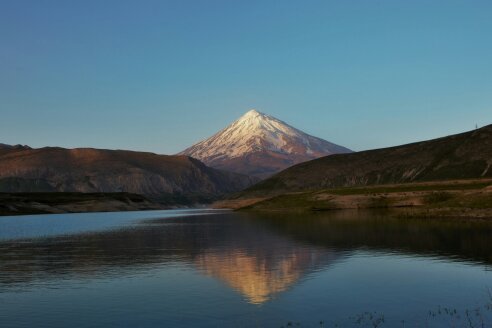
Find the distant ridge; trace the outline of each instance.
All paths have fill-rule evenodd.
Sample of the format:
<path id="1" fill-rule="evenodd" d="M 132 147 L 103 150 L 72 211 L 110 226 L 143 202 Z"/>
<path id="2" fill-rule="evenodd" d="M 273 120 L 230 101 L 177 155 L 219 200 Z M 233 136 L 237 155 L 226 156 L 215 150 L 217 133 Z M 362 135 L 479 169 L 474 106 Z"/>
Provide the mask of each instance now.
<path id="1" fill-rule="evenodd" d="M 338 155 L 328 156 L 294 166 L 248 189 L 241 194 L 245 197 L 255 195 L 279 194 L 284 192 L 314 190 L 328 188 L 414 182 L 461 179 L 492 177 L 492 124 L 480 129 L 427 141 L 420 142 L 399 146 Z"/>
<path id="2" fill-rule="evenodd" d="M 30 149 L 32 148 L 26 145 L 21 145 L 19 144 L 15 145 L 11 145 L 0 143 L 0 152 L 3 150 L 21 150 Z"/>
<path id="3" fill-rule="evenodd" d="M 269 115 L 254 110 L 250 110 L 237 120 L 227 127 L 211 137 L 196 144 L 178 154 L 191 156 L 200 160 L 212 167 L 264 178 L 295 164 L 328 155 L 339 153 L 347 153 L 352 151 L 346 148 L 307 134 Z"/>

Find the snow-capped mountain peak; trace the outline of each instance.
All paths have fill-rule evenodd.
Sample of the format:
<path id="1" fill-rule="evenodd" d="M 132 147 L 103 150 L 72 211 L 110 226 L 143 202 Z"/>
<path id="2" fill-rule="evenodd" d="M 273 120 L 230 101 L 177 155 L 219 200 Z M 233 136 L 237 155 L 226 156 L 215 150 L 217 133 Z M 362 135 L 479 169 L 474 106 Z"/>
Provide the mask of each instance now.
<path id="1" fill-rule="evenodd" d="M 209 138 L 196 144 L 180 153 L 196 158 L 211 166 L 238 172 L 257 175 L 268 175 L 296 163 L 335 153 L 351 152 L 348 149 L 309 135 L 271 116 L 252 109 L 230 125 Z M 244 166 L 247 161 L 240 163 L 242 158 L 253 158 L 258 158 L 259 165 L 264 167 L 266 161 L 271 162 L 274 167 L 270 170 L 263 169 L 257 174 L 255 166 L 251 163 L 245 168 L 240 170 L 227 164 L 229 162 L 234 162 L 236 166 Z M 269 158 L 261 160 L 265 156 Z"/>

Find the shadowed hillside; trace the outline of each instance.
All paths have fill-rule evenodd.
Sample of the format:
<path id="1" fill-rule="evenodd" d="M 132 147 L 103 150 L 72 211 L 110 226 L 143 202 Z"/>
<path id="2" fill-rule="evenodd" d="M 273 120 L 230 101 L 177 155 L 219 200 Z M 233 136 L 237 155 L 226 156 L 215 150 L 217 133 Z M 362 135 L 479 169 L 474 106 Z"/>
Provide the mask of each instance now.
<path id="1" fill-rule="evenodd" d="M 432 140 L 388 148 L 365 151 L 347 154 L 336 154 L 296 165 L 283 171 L 272 177 L 246 190 L 241 196 L 275 195 L 285 192 L 316 190 L 330 188 L 431 181 L 492 177 L 492 124 L 476 130 Z"/>

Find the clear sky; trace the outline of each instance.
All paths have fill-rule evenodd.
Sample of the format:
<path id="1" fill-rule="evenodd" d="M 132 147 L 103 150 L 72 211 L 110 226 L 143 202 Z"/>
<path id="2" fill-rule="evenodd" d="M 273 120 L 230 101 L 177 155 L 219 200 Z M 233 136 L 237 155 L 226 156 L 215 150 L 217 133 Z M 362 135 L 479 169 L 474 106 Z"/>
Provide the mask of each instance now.
<path id="1" fill-rule="evenodd" d="M 13 144 L 22 143 L 36 147 L 47 146 L 115 148 L 152 151 L 159 153 L 175 153 L 221 129 L 251 108 L 270 114 L 306 132 L 356 150 L 375 148 L 421 140 L 464 131 L 492 123 L 492 1 L 416 0 L 337 0 L 239 0 L 173 0 L 100 0 L 54 1 L 0 0 L 0 142 Z"/>

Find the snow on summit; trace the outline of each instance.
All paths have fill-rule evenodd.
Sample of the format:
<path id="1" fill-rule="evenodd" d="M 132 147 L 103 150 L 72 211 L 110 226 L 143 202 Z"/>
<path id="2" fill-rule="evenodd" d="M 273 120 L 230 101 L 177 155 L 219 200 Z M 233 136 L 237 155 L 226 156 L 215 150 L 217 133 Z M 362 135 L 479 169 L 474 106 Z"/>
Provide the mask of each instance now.
<path id="1" fill-rule="evenodd" d="M 209 138 L 198 143 L 180 153 L 199 159 L 210 166 L 236 172 L 263 177 L 268 176 L 296 163 L 332 154 L 350 152 L 350 150 L 316 137 L 311 136 L 295 128 L 276 118 L 252 109 L 230 125 Z"/>

